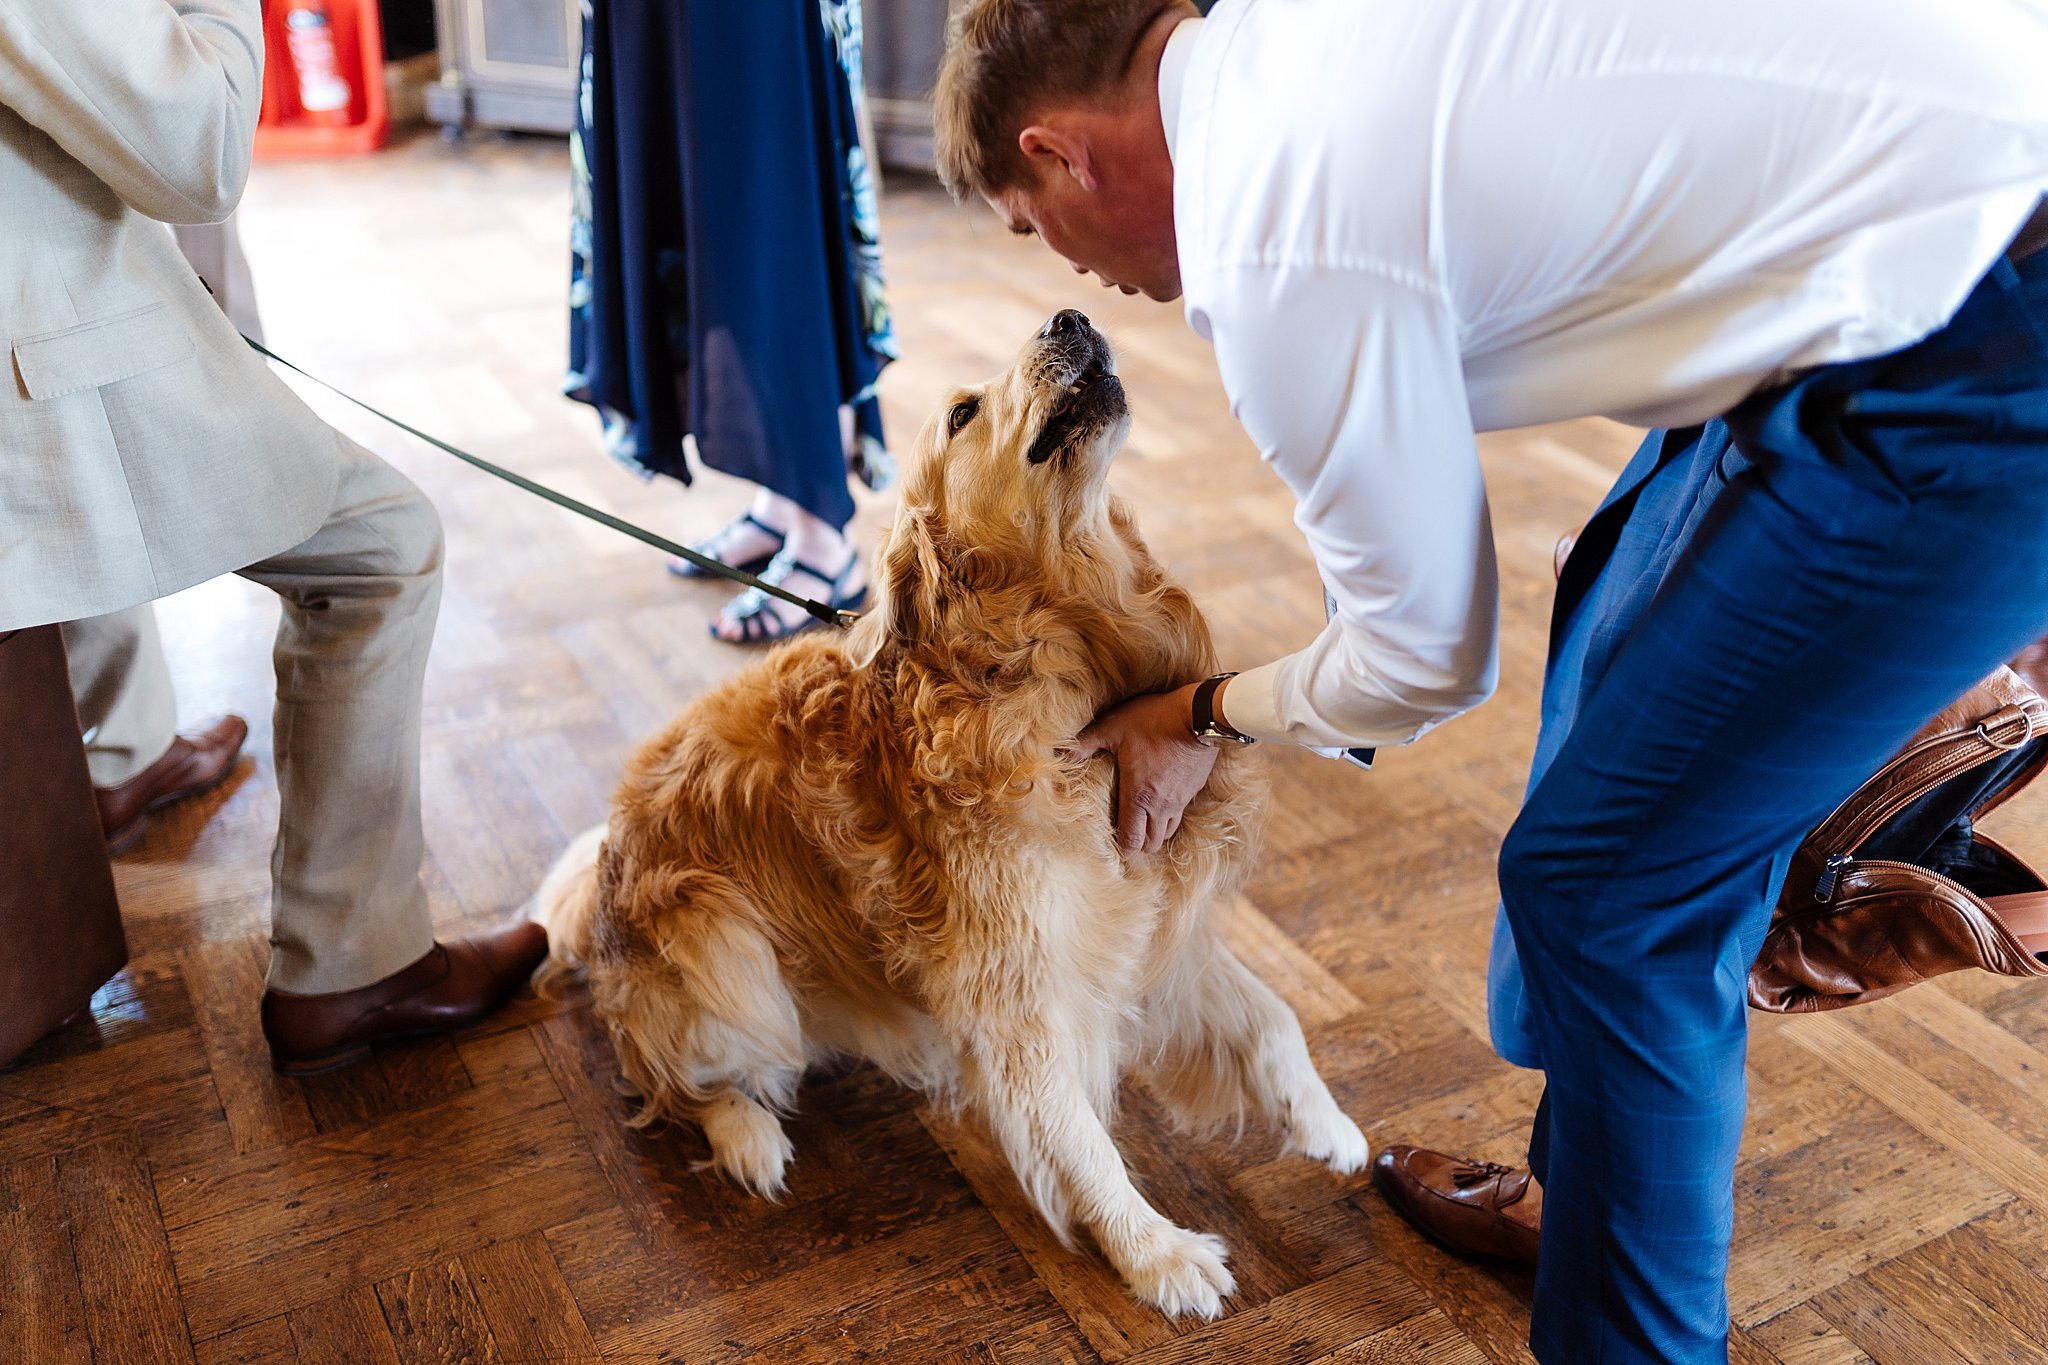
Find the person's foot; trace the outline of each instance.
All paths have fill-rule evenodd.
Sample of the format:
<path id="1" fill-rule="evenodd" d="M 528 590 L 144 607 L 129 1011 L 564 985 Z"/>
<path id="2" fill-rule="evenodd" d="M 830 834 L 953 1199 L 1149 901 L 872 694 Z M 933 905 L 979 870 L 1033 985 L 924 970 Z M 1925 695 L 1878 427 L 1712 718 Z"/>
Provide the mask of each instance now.
<path id="1" fill-rule="evenodd" d="M 95 796 L 101 826 L 111 853 L 121 851 L 139 836 L 149 813 L 214 788 L 229 775 L 248 735 L 248 723 L 236 715 L 226 715 L 200 731 L 176 736 L 164 755 L 127 782 L 114 787 L 95 787 Z"/>
<path id="2" fill-rule="evenodd" d="M 785 545 L 786 533 L 753 511 L 748 511 L 707 539 L 689 547 L 699 554 L 746 573 L 759 574 Z M 669 572 L 682 578 L 708 578 L 716 576 L 697 564 L 678 556 L 672 556 L 666 561 Z"/>
<path id="3" fill-rule="evenodd" d="M 373 1042 L 452 1031 L 495 1012 L 526 982 L 548 952 L 547 931 L 536 923 L 521 922 L 478 937 L 436 945 L 421 959 L 383 980 L 355 990 L 321 995 L 297 995 L 266 989 L 261 1004 L 261 1024 L 276 1070 L 289 1076 L 310 1076 L 338 1068 L 369 1056 Z"/>
<path id="4" fill-rule="evenodd" d="M 841 541 L 838 558 L 826 562 L 800 560 L 792 549 L 779 554 L 761 574 L 761 580 L 840 610 L 856 610 L 866 601 L 867 591 L 864 569 L 852 544 Z M 772 643 L 822 623 L 802 607 L 750 588 L 729 602 L 710 626 L 714 637 L 733 643 Z"/>
<path id="5" fill-rule="evenodd" d="M 1463 1256 L 1504 1261 L 1532 1268 L 1537 1264 L 1542 1191 L 1529 1171 L 1482 1161 L 1470 1160 L 1405 1145 L 1387 1147 L 1374 1162 L 1373 1182 L 1390 1205 L 1423 1234 L 1447 1250 Z"/>

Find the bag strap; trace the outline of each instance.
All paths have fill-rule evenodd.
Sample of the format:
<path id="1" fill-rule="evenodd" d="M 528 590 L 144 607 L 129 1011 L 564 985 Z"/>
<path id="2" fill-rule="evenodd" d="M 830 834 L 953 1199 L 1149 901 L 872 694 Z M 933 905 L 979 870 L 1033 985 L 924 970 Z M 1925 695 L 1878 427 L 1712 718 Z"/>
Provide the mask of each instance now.
<path id="1" fill-rule="evenodd" d="M 1800 853 L 1823 865 L 1830 857 L 1848 855 L 1901 810 L 1940 783 L 2048 734 L 2048 701 L 2008 668 L 2001 668 L 1925 725 L 1910 744 L 1846 799 L 1802 844 Z M 1990 810 L 2038 770 L 2036 764 L 1983 807 Z"/>
<path id="2" fill-rule="evenodd" d="M 2041 891 L 1985 897 L 1983 902 L 2001 921 L 2018 942 L 2030 953 L 2038 955 L 2048 952 L 2048 891 Z"/>

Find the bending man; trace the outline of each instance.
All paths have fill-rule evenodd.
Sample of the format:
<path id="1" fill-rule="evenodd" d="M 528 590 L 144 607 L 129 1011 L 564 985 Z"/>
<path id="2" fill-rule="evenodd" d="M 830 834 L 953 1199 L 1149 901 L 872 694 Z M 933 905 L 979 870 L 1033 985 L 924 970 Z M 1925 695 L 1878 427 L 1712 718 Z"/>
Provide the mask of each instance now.
<path id="1" fill-rule="evenodd" d="M 1082 738 L 1117 755 L 1124 841 L 1156 848 L 1207 773 L 1211 754 L 1190 730 L 1325 748 L 1407 742 L 1488 696 L 1495 681 L 1496 573 L 1475 432 L 1597 414 L 1658 427 L 1586 532 L 1561 584 L 1535 776 L 1503 849 L 1490 1018 L 1501 1054 L 1547 1074 L 1530 1153 L 1543 1192 L 1532 1350 L 1547 1365 L 1724 1361 L 1733 1164 L 1743 1119 L 1744 981 L 1795 842 L 1931 714 L 2048 628 L 2048 223 L 2048 18 L 2019 4 L 1622 0 L 1225 0 L 1207 20 L 1160 0 L 977 0 L 961 13 L 937 89 L 941 175 L 1106 284 L 1184 304 L 1191 327 L 1211 341 L 1234 413 L 1288 487 L 1336 610 L 1326 631 L 1300 651 L 1222 682 L 1126 702 Z M 1537 1238 L 1529 1177 L 1396 1149 L 1377 1172 L 1404 1212 L 1469 1250 L 1530 1257 Z"/>

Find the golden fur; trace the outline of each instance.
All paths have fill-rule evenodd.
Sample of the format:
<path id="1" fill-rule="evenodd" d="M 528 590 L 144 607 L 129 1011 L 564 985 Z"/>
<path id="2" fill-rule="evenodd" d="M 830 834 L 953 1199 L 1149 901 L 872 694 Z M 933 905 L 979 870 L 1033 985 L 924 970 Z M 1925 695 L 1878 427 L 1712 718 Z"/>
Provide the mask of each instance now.
<path id="1" fill-rule="evenodd" d="M 917 438 L 899 515 L 878 558 L 875 608 L 849 632 L 801 636 L 692 704 L 631 758 L 608 825 L 581 836 L 539 893 L 559 972 L 583 964 L 628 1079 L 645 1100 L 640 1122 L 674 1116 L 702 1124 L 719 1167 L 765 1196 L 779 1192 L 792 1151 L 780 1125 L 808 1065 L 833 1054 L 866 1058 L 906 1084 L 957 1099 L 990 1125 L 1031 1197 L 1057 1231 L 1082 1223 L 1138 1295 L 1165 1311 L 1215 1315 L 1231 1285 L 1220 1241 L 1174 1227 L 1133 1189 L 1107 1128 L 1122 1073 L 1139 1070 L 1183 1121 L 1202 1126 L 1260 1121 L 1284 1131 L 1289 1146 L 1350 1172 L 1366 1161 L 1366 1143 L 1315 1073 L 1294 1015 L 1221 944 L 1215 918 L 1239 887 L 1254 853 L 1265 790 L 1253 755 L 1230 748 L 1160 854 L 1122 853 L 1112 839 L 1112 762 L 1067 759 L 1060 748 L 1110 702 L 1204 677 L 1216 667 L 1207 627 L 1187 594 L 1167 581 L 1103 479 L 1129 422 L 1106 344 L 1084 323 L 1039 335 L 1004 376 L 957 394 Z"/>

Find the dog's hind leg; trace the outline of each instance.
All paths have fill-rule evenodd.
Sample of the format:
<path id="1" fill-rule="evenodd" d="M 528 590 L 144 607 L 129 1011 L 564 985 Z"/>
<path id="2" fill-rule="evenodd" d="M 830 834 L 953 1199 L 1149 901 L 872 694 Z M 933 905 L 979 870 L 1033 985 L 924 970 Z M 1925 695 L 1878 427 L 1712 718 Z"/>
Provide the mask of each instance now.
<path id="1" fill-rule="evenodd" d="M 696 1116 L 713 1150 L 711 1165 L 762 1197 L 773 1199 L 783 1191 L 786 1169 L 795 1151 L 777 1116 L 751 1097 L 731 1089 L 699 1105 Z"/>
<path id="2" fill-rule="evenodd" d="M 1192 945 L 1193 963 L 1164 983 L 1147 1003 L 1147 1026 L 1156 1040 L 1146 1078 L 1181 1123 L 1207 1131 L 1255 1116 L 1283 1131 L 1287 1147 L 1348 1174 L 1367 1163 L 1370 1148 L 1357 1126 L 1337 1105 L 1310 1058 L 1299 1022 L 1285 1003 L 1222 944 Z"/>
<path id="3" fill-rule="evenodd" d="M 710 1164 L 759 1195 L 772 1198 L 781 1192 L 793 1149 L 775 1113 L 790 1107 L 807 1060 L 799 1011 L 768 939 L 742 916 L 717 910 L 715 889 L 694 885 L 690 908 L 676 918 L 652 954 L 630 957 L 613 969 L 593 972 L 596 1009 L 610 1028 L 626 1078 L 645 1099 L 637 1124 L 671 1115 L 699 1122 L 713 1150 Z"/>

